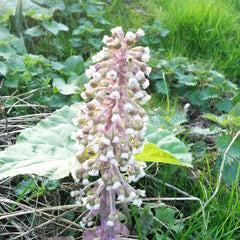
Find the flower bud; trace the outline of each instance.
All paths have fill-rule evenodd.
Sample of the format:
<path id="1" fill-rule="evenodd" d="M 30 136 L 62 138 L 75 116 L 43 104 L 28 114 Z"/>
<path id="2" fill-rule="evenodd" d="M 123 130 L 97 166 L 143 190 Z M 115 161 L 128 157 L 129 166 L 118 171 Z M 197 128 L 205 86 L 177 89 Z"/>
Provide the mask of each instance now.
<path id="1" fill-rule="evenodd" d="M 136 36 L 133 32 L 129 31 L 128 31 L 125 36 L 126 43 L 129 45 L 132 45 L 135 40 Z"/>
<path id="2" fill-rule="evenodd" d="M 139 88 L 139 85 L 136 79 L 136 78 L 133 77 L 129 79 L 129 86 L 132 90 L 135 89 Z"/>
<path id="3" fill-rule="evenodd" d="M 116 71 L 112 70 L 108 72 L 106 76 L 107 78 L 111 80 L 115 80 L 117 78 L 117 74 Z"/>

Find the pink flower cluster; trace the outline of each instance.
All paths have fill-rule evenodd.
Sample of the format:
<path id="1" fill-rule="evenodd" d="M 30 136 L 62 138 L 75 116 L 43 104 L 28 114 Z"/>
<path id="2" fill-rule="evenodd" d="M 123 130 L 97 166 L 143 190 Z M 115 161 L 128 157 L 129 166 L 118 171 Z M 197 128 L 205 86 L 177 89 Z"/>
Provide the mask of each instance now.
<path id="1" fill-rule="evenodd" d="M 84 239 L 90 240 L 100 236 L 102 240 L 114 239 L 118 239 L 117 234 L 127 235 L 128 231 L 124 225 L 118 220 L 119 213 L 115 206 L 115 200 L 129 202 L 138 206 L 142 205 L 141 196 L 145 196 L 145 192 L 141 190 L 135 190 L 129 183 L 137 181 L 145 175 L 144 168 L 146 167 L 145 163 L 134 161 L 134 154 L 141 152 L 146 141 L 145 136 L 145 123 L 149 120 L 144 110 L 140 105 L 144 104 L 151 98 L 145 90 L 149 85 L 149 80 L 145 77 L 150 74 L 151 69 L 146 63 L 150 57 L 150 52 L 148 47 L 143 47 L 139 46 L 131 48 L 144 34 L 143 30 L 139 28 L 136 33 L 129 31 L 125 36 L 121 27 L 117 27 L 111 30 L 112 37 L 104 36 L 103 41 L 106 45 L 99 53 L 92 57 L 93 62 L 97 64 L 87 69 L 85 73 L 90 80 L 85 86 L 86 90 L 81 95 L 84 100 L 91 99 L 80 111 L 78 118 L 73 119 L 73 123 L 80 126 L 77 132 L 72 132 L 72 139 L 76 141 L 77 154 L 76 154 L 71 172 L 75 181 L 81 181 L 84 187 L 78 191 L 71 192 L 72 197 L 75 197 L 76 203 L 80 206 L 84 206 L 89 210 L 80 223 L 82 227 L 90 226 L 94 225 L 94 219 L 100 212 L 101 216 L 101 226 L 95 228 L 95 230 L 89 230 L 84 235 Z"/>

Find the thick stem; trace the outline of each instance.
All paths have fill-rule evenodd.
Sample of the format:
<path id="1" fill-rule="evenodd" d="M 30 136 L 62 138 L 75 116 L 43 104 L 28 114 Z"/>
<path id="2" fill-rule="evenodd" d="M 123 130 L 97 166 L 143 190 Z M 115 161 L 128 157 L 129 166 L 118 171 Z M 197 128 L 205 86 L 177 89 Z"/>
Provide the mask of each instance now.
<path id="1" fill-rule="evenodd" d="M 113 190 L 109 191 L 106 190 L 106 187 L 105 187 L 102 192 L 101 207 L 101 240 L 112 240 L 119 239 L 115 236 L 114 227 L 112 226 L 107 225 L 108 219 L 108 217 L 112 210 L 115 209 L 115 193 Z"/>

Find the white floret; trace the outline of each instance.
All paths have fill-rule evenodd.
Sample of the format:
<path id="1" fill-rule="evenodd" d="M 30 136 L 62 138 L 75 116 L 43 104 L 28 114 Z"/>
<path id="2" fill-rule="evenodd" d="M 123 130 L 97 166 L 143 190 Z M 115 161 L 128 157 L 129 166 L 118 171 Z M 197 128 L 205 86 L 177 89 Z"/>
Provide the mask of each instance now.
<path id="1" fill-rule="evenodd" d="M 91 141 L 94 140 L 94 135 L 90 134 L 89 134 L 87 138 L 87 140 Z"/>
<path id="2" fill-rule="evenodd" d="M 142 119 L 143 122 L 148 122 L 149 120 L 149 118 L 146 114 Z"/>
<path id="3" fill-rule="evenodd" d="M 136 193 L 132 191 L 129 196 L 130 197 L 126 198 L 126 201 L 132 201 L 132 200 L 136 195 Z"/>
<path id="4" fill-rule="evenodd" d="M 141 37 L 145 35 L 144 31 L 140 28 L 139 28 L 136 33 L 139 37 Z"/>
<path id="5" fill-rule="evenodd" d="M 93 208 L 95 210 L 100 209 L 100 204 L 95 204 Z"/>
<path id="6" fill-rule="evenodd" d="M 141 80 L 144 76 L 144 73 L 142 71 L 138 71 L 135 76 L 137 80 Z"/>
<path id="7" fill-rule="evenodd" d="M 87 173 L 91 176 L 98 176 L 99 174 L 99 169 L 93 169 L 91 170 Z"/>
<path id="8" fill-rule="evenodd" d="M 137 199 L 133 200 L 133 205 L 135 205 L 139 207 L 142 205 L 142 200 L 140 199 Z"/>
<path id="9" fill-rule="evenodd" d="M 133 128 L 127 128 L 125 131 L 126 134 L 133 134 L 134 132 Z"/>
<path id="10" fill-rule="evenodd" d="M 143 105 L 151 99 L 151 96 L 150 95 L 146 95 L 145 97 L 141 99 L 140 104 Z"/>
<path id="11" fill-rule="evenodd" d="M 88 228 L 89 227 L 93 225 L 93 222 L 91 221 L 87 223 Z"/>
<path id="12" fill-rule="evenodd" d="M 108 157 L 106 158 L 113 158 L 114 156 L 114 155 L 113 151 L 108 151 L 106 156 Z"/>
<path id="13" fill-rule="evenodd" d="M 117 188 L 121 186 L 121 183 L 118 181 L 114 183 L 112 187 L 112 189 L 116 190 Z"/>
<path id="14" fill-rule="evenodd" d="M 134 108 L 131 103 L 128 103 L 124 105 L 124 111 L 129 112 L 133 110 Z"/>
<path id="15" fill-rule="evenodd" d="M 80 225 L 83 229 L 85 226 L 85 224 L 81 221 L 80 220 Z"/>
<path id="16" fill-rule="evenodd" d="M 126 172 L 128 170 L 128 166 L 123 166 L 125 167 L 120 167 L 120 171 L 122 172 Z"/>
<path id="17" fill-rule="evenodd" d="M 135 114 L 137 115 L 133 116 L 133 120 L 136 121 L 141 120 L 141 116 L 140 118 L 139 114 Z"/>
<path id="18" fill-rule="evenodd" d="M 75 127 L 76 126 L 78 125 L 79 118 L 73 118 L 72 121 Z"/>
<path id="19" fill-rule="evenodd" d="M 115 91 L 114 91 L 110 94 L 110 98 L 115 99 L 120 99 L 120 96 L 119 92 Z"/>
<path id="20" fill-rule="evenodd" d="M 134 41 L 136 36 L 135 35 L 133 32 L 129 31 L 128 31 L 125 36 L 127 40 L 132 41 Z"/>
<path id="21" fill-rule="evenodd" d="M 96 153 L 97 153 L 99 149 L 99 145 L 97 144 L 93 144 L 92 148 L 95 154 Z"/>
<path id="22" fill-rule="evenodd" d="M 111 80 L 115 80 L 117 77 L 117 72 L 113 70 L 111 70 L 107 73 L 106 77 Z"/>
<path id="23" fill-rule="evenodd" d="M 121 158 L 128 159 L 129 156 L 128 153 L 122 153 L 121 156 Z"/>
<path id="24" fill-rule="evenodd" d="M 79 206 L 80 208 L 82 205 L 80 201 L 79 201 L 75 201 L 75 204 Z"/>
<path id="25" fill-rule="evenodd" d="M 135 79 L 137 78 L 131 77 L 129 80 L 129 87 L 133 89 L 138 87 L 139 85 L 137 80 Z"/>
<path id="26" fill-rule="evenodd" d="M 147 54 L 143 54 L 141 59 L 142 59 L 143 62 L 145 62 L 149 61 L 150 57 L 150 55 L 146 53 Z"/>
<path id="27" fill-rule="evenodd" d="M 146 54 L 150 54 L 150 51 L 149 47 L 145 47 L 144 50 L 144 51 Z"/>
<path id="28" fill-rule="evenodd" d="M 112 38 L 108 37 L 110 36 L 104 35 L 102 42 L 106 44 L 110 41 L 111 41 Z"/>
<path id="29" fill-rule="evenodd" d="M 108 220 L 107 223 L 108 226 L 113 226 L 114 225 L 113 221 Z"/>
<path id="30" fill-rule="evenodd" d="M 89 184 L 89 180 L 87 179 L 83 179 L 82 182 L 83 185 L 85 185 Z"/>
<path id="31" fill-rule="evenodd" d="M 120 141 L 120 140 L 118 136 L 114 136 L 113 140 L 111 141 L 114 143 L 119 143 Z"/>
<path id="32" fill-rule="evenodd" d="M 125 201 L 125 196 L 121 195 L 119 195 L 117 199 L 117 200 L 121 201 Z"/>
<path id="33" fill-rule="evenodd" d="M 116 167 L 120 166 L 119 165 L 118 161 L 116 159 L 112 159 L 111 162 L 111 164 L 115 166 Z"/>
<path id="34" fill-rule="evenodd" d="M 134 97 L 135 99 L 139 99 L 145 96 L 144 95 L 141 91 L 136 93 L 135 92 Z"/>
<path id="35" fill-rule="evenodd" d="M 143 84 L 142 83 L 142 88 L 145 89 L 150 85 L 149 80 L 147 78 Z"/>
<path id="36" fill-rule="evenodd" d="M 85 71 L 85 75 L 89 78 L 93 77 L 92 76 L 92 73 L 90 69 L 86 69 Z"/>
<path id="37" fill-rule="evenodd" d="M 93 74 L 93 78 L 94 80 L 99 81 L 102 77 L 101 73 L 99 72 L 97 72 Z"/>
<path id="38" fill-rule="evenodd" d="M 151 72 L 152 68 L 151 67 L 147 67 L 145 70 L 146 75 L 149 76 Z"/>
<path id="39" fill-rule="evenodd" d="M 110 140 L 108 138 L 104 137 L 103 137 L 101 141 L 102 142 L 107 145 L 110 145 Z"/>
<path id="40" fill-rule="evenodd" d="M 102 178 L 99 178 L 97 181 L 100 186 L 104 185 L 104 180 L 103 182 Z"/>
<path id="41" fill-rule="evenodd" d="M 113 114 L 113 115 L 111 119 L 111 120 L 113 123 L 117 123 L 121 121 L 121 118 L 119 114 Z"/>
<path id="42" fill-rule="evenodd" d="M 107 160 L 106 156 L 102 155 L 98 158 L 102 161 L 107 161 Z"/>
<path id="43" fill-rule="evenodd" d="M 100 124 L 97 126 L 97 130 L 102 131 L 100 130 L 105 130 L 105 125 L 104 124 Z"/>

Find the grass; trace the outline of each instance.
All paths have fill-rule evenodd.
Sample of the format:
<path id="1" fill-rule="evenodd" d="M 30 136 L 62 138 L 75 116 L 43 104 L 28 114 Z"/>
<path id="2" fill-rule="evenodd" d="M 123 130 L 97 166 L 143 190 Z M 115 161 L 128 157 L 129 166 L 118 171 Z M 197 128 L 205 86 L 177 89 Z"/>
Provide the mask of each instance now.
<path id="1" fill-rule="evenodd" d="M 166 52 L 162 53 L 163 58 L 170 58 L 178 56 L 186 57 L 192 60 L 202 61 L 214 66 L 216 70 L 221 72 L 228 76 L 232 80 L 237 81 L 240 77 L 240 47 L 240 26 L 239 22 L 240 4 L 238 0 L 163 0 L 135 1 L 122 0 L 118 1 L 113 1 L 106 16 L 115 26 L 119 25 L 124 26 L 125 30 L 142 27 L 145 25 L 152 25 L 154 21 L 159 20 L 163 23 L 163 27 L 169 29 L 170 33 L 161 41 Z"/>
<path id="2" fill-rule="evenodd" d="M 183 217 L 184 221 L 184 229 L 181 234 L 165 234 L 165 238 L 167 236 L 177 240 L 194 239 L 205 239 L 203 240 L 214 239 L 218 240 L 227 239 L 238 239 L 240 236 L 240 229 L 239 225 L 240 221 L 240 202 L 238 201 L 239 195 L 239 186 L 236 181 L 231 187 L 227 187 L 223 182 L 217 195 L 205 209 L 205 214 L 207 225 L 207 230 L 205 227 L 201 212 L 198 214 L 194 214 L 199 210 L 200 206 L 198 202 L 193 201 L 177 202 L 164 202 L 164 204 L 174 206 L 181 210 L 184 215 Z M 161 166 L 161 170 L 159 170 L 159 178 L 192 195 L 200 198 L 205 201 L 211 196 L 215 189 L 217 176 L 213 168 L 209 169 L 210 170 L 203 168 L 202 170 L 197 166 L 198 172 L 192 171 L 192 176 L 189 170 L 183 168 L 181 169 L 171 166 Z M 159 196 L 168 196 L 177 197 L 179 194 L 168 188 L 163 184 L 158 186 Z M 149 182 L 149 185 L 154 185 L 154 182 Z M 212 178 L 212 182 L 208 181 Z M 163 176 L 161 175 L 165 172 Z"/>
<path id="3" fill-rule="evenodd" d="M 122 26 L 124 30 L 128 30 L 130 28 L 141 28 L 145 25 L 154 21 L 155 17 L 155 15 L 152 10 L 148 8 L 148 5 L 146 5 L 146 1 L 140 1 L 120 0 L 113 0 L 105 16 L 111 23 L 112 21 L 113 26 Z"/>
<path id="4" fill-rule="evenodd" d="M 240 76 L 239 64 L 240 54 L 240 47 L 239 49 L 240 39 L 239 10 L 236 9 L 234 4 L 232 1 L 200 0 L 172 0 L 167 3 L 163 4 L 162 23 L 171 31 L 164 42 L 165 49 L 170 49 L 176 55 L 186 56 L 191 59 L 199 59 L 203 61 L 209 61 L 214 63 L 214 67 L 225 73 L 233 79 L 239 78 Z"/>
<path id="5" fill-rule="evenodd" d="M 222 183 L 217 195 L 209 204 L 205 209 L 205 222 L 200 210 L 200 204 L 196 201 L 164 201 L 158 204 L 156 203 L 146 203 L 152 210 L 153 213 L 167 207 L 178 209 L 182 213 L 174 215 L 176 219 L 175 223 L 169 223 L 169 215 L 166 215 L 164 220 L 158 224 L 156 228 L 153 227 L 153 231 L 148 235 L 148 239 L 181 240 L 191 239 L 200 240 L 235 240 L 240 238 L 240 211 L 240 204 L 238 200 L 239 196 L 239 186 L 236 181 L 231 187 Z M 213 168 L 200 170 L 198 166 L 198 174 L 194 171 L 191 172 L 187 169 L 168 165 L 162 165 L 153 179 L 148 180 L 148 177 L 143 184 L 147 184 L 146 192 L 151 194 L 156 193 L 156 197 L 183 197 L 178 191 L 173 190 L 166 185 L 166 183 L 171 184 L 177 189 L 181 190 L 193 196 L 198 197 L 206 202 L 210 198 L 216 187 L 216 181 L 217 177 Z M 131 207 L 131 218 L 136 221 L 135 232 L 138 232 L 139 239 L 145 239 L 143 236 L 143 227 L 141 223 L 141 218 L 143 217 L 151 219 L 147 214 L 147 211 L 143 211 L 133 207 Z M 179 232 L 172 226 L 183 223 L 184 227 L 182 231 Z M 163 183 L 159 183 L 158 179 L 162 179 Z M 208 181 L 212 178 L 212 182 Z M 152 224 L 156 226 L 156 222 Z"/>

